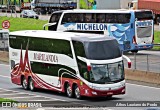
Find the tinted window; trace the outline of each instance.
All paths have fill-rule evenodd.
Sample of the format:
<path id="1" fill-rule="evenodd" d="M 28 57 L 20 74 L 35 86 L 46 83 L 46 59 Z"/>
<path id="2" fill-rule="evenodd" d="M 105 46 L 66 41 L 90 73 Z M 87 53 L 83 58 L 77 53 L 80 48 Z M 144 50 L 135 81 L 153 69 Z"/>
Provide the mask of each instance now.
<path id="1" fill-rule="evenodd" d="M 89 23 L 96 23 L 96 14 L 94 13 L 87 13 L 85 14 L 84 15 L 84 22 Z"/>
<path id="2" fill-rule="evenodd" d="M 63 18 L 61 24 L 70 23 L 129 23 L 130 21 L 131 14 L 129 13 L 66 13 Z"/>
<path id="3" fill-rule="evenodd" d="M 62 19 L 62 20 L 61 24 L 70 23 L 83 23 L 84 21 L 84 14 L 80 13 L 82 14 L 78 13 L 65 13 Z"/>
<path id="4" fill-rule="evenodd" d="M 86 57 L 83 43 L 77 41 L 73 41 L 73 43 L 75 54 L 76 56 L 85 57 Z"/>
<path id="5" fill-rule="evenodd" d="M 62 13 L 56 13 L 52 14 L 52 15 L 50 19 L 49 23 L 56 23 L 56 24 L 48 27 L 48 30 L 56 31 L 57 29 L 58 23 Z"/>
<path id="6" fill-rule="evenodd" d="M 151 11 L 142 11 L 138 12 L 135 12 L 135 18 L 138 20 L 151 19 L 153 19 L 153 16 Z"/>
<path id="7" fill-rule="evenodd" d="M 88 79 L 89 78 L 88 74 L 89 75 L 88 73 L 87 66 L 86 62 L 84 62 L 78 58 L 78 56 L 86 58 L 84 47 L 83 43 L 77 41 L 73 41 L 73 44 L 75 53 L 78 66 L 80 74 L 83 78 Z"/>
<path id="8" fill-rule="evenodd" d="M 74 74 L 76 74 L 75 70 L 72 69 L 72 68 L 62 65 L 55 64 L 57 65 L 53 64 L 44 63 L 36 62 L 31 62 L 31 68 L 33 73 L 42 74 L 52 76 L 58 76 L 58 71 L 62 68 L 66 69 L 66 70 L 70 71 Z M 63 77 L 71 78 L 75 78 L 70 75 L 64 74 Z M 62 73 L 66 71 L 64 70 L 59 72 L 59 76 L 61 76 Z"/>
<path id="9" fill-rule="evenodd" d="M 106 18 L 105 22 L 108 23 L 129 23 L 130 21 L 131 14 L 129 13 L 108 13 L 106 14 Z"/>
<path id="10" fill-rule="evenodd" d="M 56 13 L 52 14 L 52 15 L 49 22 L 51 23 L 56 22 L 58 22 L 62 13 Z"/>
<path id="11" fill-rule="evenodd" d="M 0 33 L 0 39 L 3 39 L 3 36 L 2 35 L 4 34 Z"/>
<path id="12" fill-rule="evenodd" d="M 28 37 L 22 36 L 23 37 L 17 36 L 10 36 L 9 40 L 10 44 L 10 48 L 11 47 L 15 49 L 21 49 L 21 45 L 22 45 L 22 49 L 24 49 L 25 50 L 27 46 L 27 42 L 29 45 L 29 50 L 38 51 L 46 52 L 57 53 L 64 54 L 69 56 L 72 57 L 72 53 L 70 45 L 70 42 L 66 40 L 57 39 L 53 39 L 39 38 Z"/>
<path id="13" fill-rule="evenodd" d="M 108 40 L 106 41 L 100 41 L 96 42 L 98 41 L 92 42 L 86 42 L 84 43 L 85 47 L 86 56 L 88 59 L 99 60 L 111 59 L 121 57 L 121 52 L 119 48 L 118 42 L 115 40 Z"/>
<path id="14" fill-rule="evenodd" d="M 99 13 L 101 14 L 96 14 L 96 22 L 99 23 L 106 23 L 105 18 L 105 14 L 103 13 Z"/>

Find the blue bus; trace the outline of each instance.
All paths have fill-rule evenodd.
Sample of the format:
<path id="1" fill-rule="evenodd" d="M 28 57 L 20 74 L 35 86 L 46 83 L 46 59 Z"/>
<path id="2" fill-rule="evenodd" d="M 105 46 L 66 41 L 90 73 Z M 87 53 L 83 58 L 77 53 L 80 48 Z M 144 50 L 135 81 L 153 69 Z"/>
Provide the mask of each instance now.
<path id="1" fill-rule="evenodd" d="M 153 47 L 154 35 L 154 28 L 153 15 L 152 11 L 148 10 L 80 10 L 74 9 L 76 10 L 67 10 L 57 11 L 53 13 L 52 14 L 49 20 L 49 23 L 45 24 L 44 27 L 49 25 L 48 30 L 55 31 L 75 32 L 103 34 L 109 35 L 108 36 L 116 38 L 119 44 L 120 49 L 123 51 L 127 51 L 138 52 L 139 50 L 143 50 L 150 49 Z"/>

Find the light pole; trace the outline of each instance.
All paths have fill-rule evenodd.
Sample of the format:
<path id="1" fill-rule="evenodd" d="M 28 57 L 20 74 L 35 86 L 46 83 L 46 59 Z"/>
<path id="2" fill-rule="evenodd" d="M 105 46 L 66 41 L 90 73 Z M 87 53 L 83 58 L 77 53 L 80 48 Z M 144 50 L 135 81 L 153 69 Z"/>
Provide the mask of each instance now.
<path id="1" fill-rule="evenodd" d="M 77 9 L 80 9 L 80 6 L 79 1 L 81 0 L 77 0 Z"/>

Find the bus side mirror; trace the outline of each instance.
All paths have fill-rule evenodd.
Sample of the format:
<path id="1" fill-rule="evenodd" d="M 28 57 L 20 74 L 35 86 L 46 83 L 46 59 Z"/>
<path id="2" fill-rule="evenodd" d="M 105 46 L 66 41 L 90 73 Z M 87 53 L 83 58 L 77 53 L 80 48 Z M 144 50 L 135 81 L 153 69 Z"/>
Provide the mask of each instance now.
<path id="1" fill-rule="evenodd" d="M 126 59 L 128 63 L 128 68 L 131 68 L 131 61 L 127 56 L 123 55 L 121 56 Z"/>
<path id="2" fill-rule="evenodd" d="M 87 66 L 87 70 L 90 71 L 91 71 L 91 66 L 89 65 L 91 65 L 89 61 L 85 58 L 83 57 L 77 56 L 78 59 L 84 62 L 86 62 Z"/>
<path id="3" fill-rule="evenodd" d="M 56 22 L 52 23 L 47 23 L 43 25 L 43 29 L 45 30 L 45 27 L 48 26 L 56 25 Z"/>

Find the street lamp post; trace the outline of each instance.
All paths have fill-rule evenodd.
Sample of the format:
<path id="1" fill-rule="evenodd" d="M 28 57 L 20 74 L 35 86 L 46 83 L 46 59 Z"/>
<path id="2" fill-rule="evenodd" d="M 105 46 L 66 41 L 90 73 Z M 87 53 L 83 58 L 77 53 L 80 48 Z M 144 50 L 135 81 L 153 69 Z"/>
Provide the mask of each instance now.
<path id="1" fill-rule="evenodd" d="M 81 0 L 77 0 L 77 9 L 80 9 L 80 6 L 79 1 Z"/>

